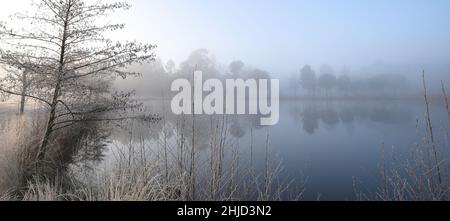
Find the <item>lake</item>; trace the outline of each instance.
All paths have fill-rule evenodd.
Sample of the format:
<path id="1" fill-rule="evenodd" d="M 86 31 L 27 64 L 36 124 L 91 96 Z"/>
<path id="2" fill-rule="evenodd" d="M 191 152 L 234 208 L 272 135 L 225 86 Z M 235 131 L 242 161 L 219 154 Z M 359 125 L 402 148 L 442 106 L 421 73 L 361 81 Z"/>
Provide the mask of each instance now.
<path id="1" fill-rule="evenodd" d="M 416 144 L 421 142 L 426 133 L 424 121 L 425 105 L 421 100 L 356 100 L 327 101 L 303 100 L 299 101 L 285 100 L 280 103 L 280 120 L 277 125 L 266 127 L 259 126 L 259 116 L 195 116 L 195 147 L 198 151 L 199 165 L 208 164 L 206 159 L 209 154 L 212 141 L 217 134 L 226 139 L 227 147 L 238 149 L 239 161 L 247 167 L 253 167 L 257 170 L 265 167 L 268 146 L 271 161 L 282 163 L 283 171 L 277 175 L 281 179 L 294 179 L 293 187 L 305 184 L 304 200 L 355 200 L 355 179 L 360 189 L 374 193 L 380 184 L 380 172 L 383 156 L 389 161 L 393 159 L 407 159 L 416 149 Z M 182 132 L 188 142 L 192 143 L 192 116 L 175 116 L 171 114 L 169 101 L 146 101 L 148 112 L 157 113 L 165 120 L 152 125 L 144 125 L 137 123 L 132 123 L 127 127 L 115 130 L 113 138 L 118 143 L 127 144 L 131 133 L 136 140 L 144 138 L 157 147 L 168 147 L 172 161 L 179 158 L 176 146 Z M 431 117 L 436 137 L 446 137 L 445 130 L 449 123 L 443 103 L 437 100 L 431 104 Z M 449 157 L 448 139 L 439 139 L 439 150 L 443 156 Z"/>

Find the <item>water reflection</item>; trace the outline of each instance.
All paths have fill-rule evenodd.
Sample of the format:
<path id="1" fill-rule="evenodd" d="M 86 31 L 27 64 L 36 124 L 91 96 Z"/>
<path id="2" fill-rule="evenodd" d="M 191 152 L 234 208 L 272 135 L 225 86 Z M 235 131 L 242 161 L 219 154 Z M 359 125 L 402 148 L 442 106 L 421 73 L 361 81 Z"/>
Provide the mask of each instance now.
<path id="1" fill-rule="evenodd" d="M 212 116 L 206 115 L 196 115 L 194 119 L 191 115 L 175 115 L 165 112 L 160 112 L 154 109 L 152 113 L 157 113 L 164 119 L 156 123 L 148 124 L 144 122 L 132 121 L 128 122 L 125 126 L 115 129 L 113 139 L 123 144 L 128 144 L 130 141 L 130 137 L 136 141 L 142 141 L 158 143 L 166 142 L 173 143 L 175 147 L 177 142 L 182 142 L 187 146 L 191 146 L 194 141 L 196 149 L 206 149 L 211 145 L 212 139 L 218 139 L 222 137 L 225 139 L 242 138 L 249 134 L 250 128 L 261 129 L 262 127 L 258 125 L 260 121 L 260 116 L 236 115 L 224 116 L 226 115 L 216 115 Z"/>
<path id="2" fill-rule="evenodd" d="M 191 115 L 181 116 L 174 115 L 164 110 L 168 109 L 168 103 L 161 103 L 149 102 L 148 106 L 152 107 L 151 111 L 158 114 L 163 117 L 163 120 L 157 123 L 148 124 L 140 122 L 133 121 L 115 132 L 114 139 L 124 144 L 129 142 L 131 137 L 158 142 L 162 142 L 163 138 L 167 143 L 167 140 L 183 138 L 187 145 L 192 145 L 192 135 L 195 134 L 195 146 L 199 149 L 204 149 L 209 146 L 213 136 L 224 136 L 238 139 L 249 135 L 250 129 L 259 130 L 263 128 L 259 124 L 261 116 L 249 115 L 232 115 L 228 116 L 220 115 L 211 116 L 203 115 L 196 115 L 194 120 Z M 343 125 L 347 128 L 355 128 L 355 124 L 362 124 L 368 126 L 373 124 L 399 125 L 414 122 L 414 115 L 408 105 L 403 105 L 395 103 L 371 102 L 318 102 L 281 102 L 281 108 L 288 111 L 280 117 L 287 122 L 292 122 L 309 134 L 313 135 L 322 128 L 334 130 L 338 125 Z M 283 122 L 276 126 L 283 127 Z M 193 134 L 193 123 L 196 131 Z"/>
<path id="3" fill-rule="evenodd" d="M 280 103 L 280 123 L 268 128 L 259 126 L 261 116 L 235 115 L 218 115 L 214 116 L 198 115 L 193 119 L 191 115 L 177 116 L 170 113 L 170 102 L 153 101 L 147 103 L 150 113 L 156 113 L 164 119 L 152 125 L 134 121 L 119 129 L 114 132 L 113 139 L 125 146 L 133 139 L 138 142 L 145 140 L 149 147 L 157 149 L 153 154 L 165 154 L 161 151 L 167 146 L 170 154 L 182 167 L 188 165 L 189 154 L 193 145 L 198 152 L 199 162 L 219 150 L 239 148 L 240 152 L 239 158 L 243 164 L 249 162 L 256 169 L 264 170 L 267 130 L 270 134 L 270 147 L 279 158 L 285 169 L 284 175 L 301 179 L 299 171 L 303 172 L 304 164 L 308 164 L 307 172 L 310 190 L 308 199 L 315 199 L 318 191 L 333 199 L 343 199 L 353 194 L 352 183 L 352 177 L 356 176 L 371 179 L 372 174 L 377 174 L 379 164 L 378 157 L 380 152 L 379 148 L 382 142 L 409 150 L 415 139 L 415 118 L 420 116 L 422 110 L 420 105 L 398 102 L 388 102 L 342 101 L 338 102 L 312 101 L 285 101 Z M 358 169 L 364 166 L 363 173 Z"/>
<path id="4" fill-rule="evenodd" d="M 294 120 L 296 125 L 302 125 L 302 128 L 309 134 L 313 135 L 322 125 L 332 129 L 341 123 L 352 128 L 355 121 L 368 123 L 397 124 L 401 124 L 410 123 L 413 119 L 413 112 L 406 106 L 396 104 L 376 103 L 369 103 L 364 102 L 360 103 L 356 102 L 332 103 L 314 102 L 304 102 L 306 103 L 291 105 L 290 110 L 289 109 L 290 118 Z"/>

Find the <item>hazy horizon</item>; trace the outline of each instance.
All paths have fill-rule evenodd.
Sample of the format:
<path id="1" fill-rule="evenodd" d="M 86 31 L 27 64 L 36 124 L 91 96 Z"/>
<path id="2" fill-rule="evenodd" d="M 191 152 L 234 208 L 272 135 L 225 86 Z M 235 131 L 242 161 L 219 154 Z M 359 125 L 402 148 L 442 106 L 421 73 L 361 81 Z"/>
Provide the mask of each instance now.
<path id="1" fill-rule="evenodd" d="M 242 60 L 249 66 L 266 70 L 275 76 L 283 78 L 298 72 L 303 65 L 309 64 L 318 68 L 324 64 L 330 65 L 338 71 L 346 66 L 356 74 L 366 67 L 381 65 L 407 75 L 420 76 L 421 69 L 426 69 L 430 76 L 446 80 L 450 69 L 450 30 L 445 27 L 450 27 L 449 1 L 436 0 L 430 1 L 357 1 L 353 0 L 335 1 L 263 1 L 212 1 L 196 0 L 192 1 L 168 0 L 131 0 L 132 8 L 126 12 L 118 12 L 112 20 L 126 23 L 126 31 L 113 37 L 117 39 L 134 39 L 158 45 L 156 55 L 165 61 L 172 59 L 178 64 L 188 57 L 191 52 L 199 48 L 206 48 L 215 55 L 219 63 L 226 65 L 235 60 Z M 17 0 L 2 6 L 0 10 L 1 19 L 12 13 L 25 11 L 28 0 Z"/>

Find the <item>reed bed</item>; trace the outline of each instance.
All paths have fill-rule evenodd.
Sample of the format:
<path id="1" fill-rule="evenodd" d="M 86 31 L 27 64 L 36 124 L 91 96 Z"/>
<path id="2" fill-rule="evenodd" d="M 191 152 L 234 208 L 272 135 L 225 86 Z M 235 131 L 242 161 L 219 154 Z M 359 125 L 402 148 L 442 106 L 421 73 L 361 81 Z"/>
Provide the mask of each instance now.
<path id="1" fill-rule="evenodd" d="M 428 94 L 425 73 L 423 73 L 423 96 L 425 109 L 423 119 L 416 119 L 416 135 L 418 140 L 414 148 L 411 149 L 411 154 L 404 160 L 400 160 L 395 151 L 395 147 L 392 147 L 390 151 L 386 151 L 384 144 L 382 150 L 382 161 L 380 165 L 380 183 L 377 191 L 373 192 L 364 188 L 364 183 L 356 178 L 354 178 L 354 188 L 356 195 L 356 200 L 383 201 L 446 201 L 450 199 L 450 175 L 448 169 L 450 165 L 449 159 L 445 156 L 444 152 L 447 151 L 449 140 L 449 127 L 437 128 L 432 124 L 432 116 L 430 108 L 430 100 Z M 448 121 L 450 125 L 450 114 L 448 106 L 448 100 L 443 81 L 442 88 L 443 106 L 449 114 Z M 442 131 L 442 133 L 436 133 L 436 131 Z"/>
<path id="2" fill-rule="evenodd" d="M 242 148 L 229 138 L 229 129 L 226 117 L 210 118 L 210 135 L 206 141 L 207 149 L 200 149 L 192 145 L 197 130 L 193 121 L 182 115 L 175 123 L 162 120 L 162 130 L 148 133 L 158 133 L 157 138 L 152 140 L 146 137 L 151 134 L 139 134 L 129 131 L 129 138 L 127 142 L 114 142 L 109 144 L 104 156 L 96 162 L 83 160 L 78 161 L 85 152 L 81 149 L 68 162 L 67 168 L 50 178 L 43 176 L 29 178 L 24 182 L 11 182 L 0 190 L 1 200 L 52 201 L 168 201 L 205 200 L 209 201 L 272 200 L 296 200 L 300 199 L 304 190 L 304 185 L 293 188 L 293 180 L 288 179 L 280 180 L 281 165 L 270 151 L 269 134 L 266 141 L 264 169 L 260 172 L 249 163 L 241 160 Z M 15 159 L 20 159 L 21 155 L 15 155 Z"/>

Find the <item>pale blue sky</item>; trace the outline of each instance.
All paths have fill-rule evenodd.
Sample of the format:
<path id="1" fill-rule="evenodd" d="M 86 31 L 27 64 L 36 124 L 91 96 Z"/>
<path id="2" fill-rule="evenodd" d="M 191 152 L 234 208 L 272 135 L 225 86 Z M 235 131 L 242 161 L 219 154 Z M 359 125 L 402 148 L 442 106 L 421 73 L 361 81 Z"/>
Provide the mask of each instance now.
<path id="1" fill-rule="evenodd" d="M 450 0 L 289 0 L 130 0 L 134 7 L 129 12 L 116 14 L 114 19 L 127 23 L 127 30 L 117 38 L 133 39 L 158 44 L 158 55 L 165 60 L 172 58 L 178 62 L 186 58 L 190 52 L 198 48 L 206 48 L 215 54 L 219 62 L 226 63 L 239 58 L 249 65 L 266 69 L 274 73 L 284 74 L 297 70 L 306 63 L 316 66 L 327 63 L 336 67 L 347 66 L 354 68 L 380 61 L 393 64 L 406 65 L 412 64 L 425 67 L 450 66 Z M 21 9 L 27 0 L 4 1 L 0 9 L 1 16 Z"/>
<path id="2" fill-rule="evenodd" d="M 446 0 L 323 0 L 316 1 L 284 0 L 135 0 L 133 10 L 124 18 L 127 22 L 129 30 L 128 37 L 138 36 L 142 40 L 151 40 L 159 45 L 159 55 L 165 59 L 174 58 L 177 62 L 183 59 L 195 48 L 206 48 L 212 51 L 220 61 L 225 63 L 234 59 L 241 59 L 250 65 L 264 68 L 274 72 L 287 72 L 297 69 L 301 65 L 309 63 L 317 66 L 326 63 L 339 67 L 344 65 L 354 67 L 381 61 L 391 63 L 405 64 L 414 63 L 420 65 L 438 65 L 450 62 L 450 1 Z"/>

